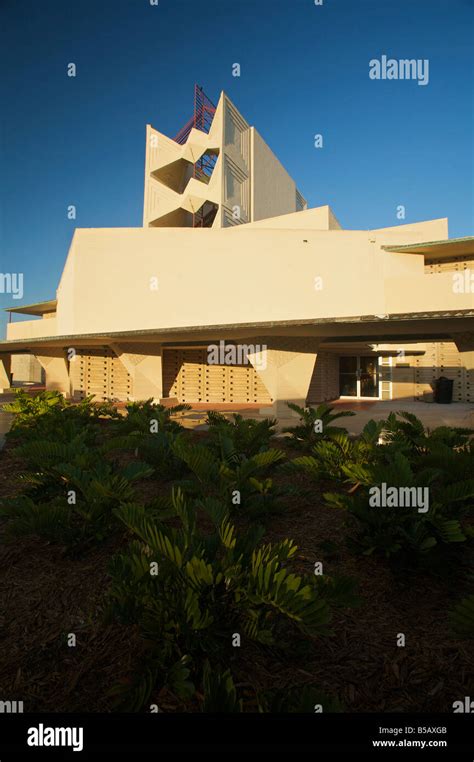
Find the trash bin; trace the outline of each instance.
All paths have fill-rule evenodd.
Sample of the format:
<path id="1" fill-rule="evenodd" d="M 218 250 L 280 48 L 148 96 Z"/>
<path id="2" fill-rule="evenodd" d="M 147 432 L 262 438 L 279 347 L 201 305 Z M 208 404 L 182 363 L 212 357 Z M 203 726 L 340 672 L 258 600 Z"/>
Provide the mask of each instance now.
<path id="1" fill-rule="evenodd" d="M 440 377 L 435 381 L 434 386 L 434 402 L 442 404 L 447 404 L 452 403 L 453 393 L 453 387 L 454 381 L 445 377 Z"/>

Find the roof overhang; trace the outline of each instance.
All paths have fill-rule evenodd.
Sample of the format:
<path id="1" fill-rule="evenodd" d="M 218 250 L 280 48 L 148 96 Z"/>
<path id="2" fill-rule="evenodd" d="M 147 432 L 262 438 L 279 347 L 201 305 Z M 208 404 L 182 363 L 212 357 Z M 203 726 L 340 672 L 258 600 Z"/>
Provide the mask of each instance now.
<path id="1" fill-rule="evenodd" d="M 23 306 L 6 308 L 4 311 L 12 313 L 24 314 L 38 316 L 56 311 L 57 307 L 57 300 L 50 300 L 48 301 L 41 302 Z"/>
<path id="2" fill-rule="evenodd" d="M 424 254 L 425 258 L 436 259 L 446 259 L 458 256 L 474 255 L 474 236 L 459 238 L 436 241 L 398 245 L 387 245 L 382 247 L 385 251 L 398 253 L 419 254 Z"/>
<path id="3" fill-rule="evenodd" d="M 204 340 L 231 339 L 272 336 L 305 336 L 324 340 L 337 338 L 355 341 L 420 341 L 451 340 L 452 334 L 474 330 L 474 310 L 356 316 L 260 322 L 165 328 L 54 336 L 0 341 L 0 353 L 17 353 L 32 352 L 40 355 L 42 349 L 62 347 L 88 347 L 127 343 L 155 343 L 163 344 Z"/>

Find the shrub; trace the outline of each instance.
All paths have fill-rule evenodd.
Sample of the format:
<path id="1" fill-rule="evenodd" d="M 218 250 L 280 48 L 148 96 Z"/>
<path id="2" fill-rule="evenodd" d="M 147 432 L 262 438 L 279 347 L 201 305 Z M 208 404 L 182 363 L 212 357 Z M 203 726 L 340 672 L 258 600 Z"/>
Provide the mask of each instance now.
<path id="1" fill-rule="evenodd" d="M 365 426 L 360 436 L 356 438 L 352 438 L 345 432 L 341 430 L 328 434 L 327 438 L 317 441 L 312 448 L 312 455 L 299 457 L 288 462 L 285 468 L 291 470 L 296 469 L 301 470 L 309 475 L 317 481 L 328 479 L 336 481 L 344 481 L 345 477 L 344 468 L 350 465 L 374 463 L 380 456 L 381 446 L 378 444 L 382 429 L 382 424 L 371 420 Z"/>
<path id="2" fill-rule="evenodd" d="M 452 449 L 463 448 L 474 434 L 473 430 L 467 428 L 442 426 L 431 430 L 425 428 L 421 420 L 415 415 L 409 412 L 403 411 L 390 414 L 387 419 L 383 421 L 383 436 L 386 443 L 405 452 L 408 456 L 424 455 L 430 447 L 437 445 L 444 445 Z"/>
<path id="3" fill-rule="evenodd" d="M 173 451 L 187 466 L 191 474 L 191 478 L 180 482 L 180 486 L 191 495 L 204 497 L 210 495 L 218 498 L 225 502 L 229 509 L 238 509 L 250 515 L 261 515 L 280 508 L 279 502 L 282 492 L 274 488 L 271 479 L 265 478 L 272 467 L 284 459 L 283 451 L 271 449 L 258 453 L 249 458 L 235 451 L 230 440 L 223 440 L 222 460 L 216 456 L 211 448 L 205 445 L 196 445 L 180 438 L 173 443 Z"/>
<path id="4" fill-rule="evenodd" d="M 461 600 L 453 609 L 450 615 L 451 626 L 455 634 L 462 638 L 474 638 L 474 594 Z"/>
<path id="5" fill-rule="evenodd" d="M 252 639 L 267 643 L 273 642 L 272 625 L 278 616 L 292 620 L 303 631 L 315 634 L 324 631 L 329 618 L 328 605 L 318 594 L 312 578 L 306 579 L 290 573 L 282 564 L 295 556 L 296 546 L 289 539 L 274 545 L 258 545 L 263 533 L 262 528 L 255 527 L 238 538 L 224 505 L 210 498 L 191 505 L 180 490 L 173 490 L 173 507 L 180 526 L 176 528 L 148 518 L 145 509 L 136 505 L 125 505 L 116 510 L 116 515 L 144 544 L 140 547 L 135 544 L 131 556 L 118 556 L 112 571 L 112 594 L 115 601 L 141 609 L 140 621 L 149 635 L 163 637 L 165 633 L 182 644 L 183 652 L 190 653 L 201 646 L 211 652 L 218 644 L 229 643 L 233 632 L 243 632 Z M 216 530 L 209 536 L 201 534 L 196 525 L 196 507 L 203 509 L 214 524 Z M 150 561 L 159 563 L 159 574 L 151 576 Z"/>
<path id="6" fill-rule="evenodd" d="M 181 425 L 171 417 L 180 412 L 190 409 L 190 405 L 180 404 L 173 407 L 166 407 L 158 403 L 154 403 L 152 398 L 145 401 L 130 402 L 126 406 L 126 416 L 121 418 L 115 427 L 115 432 L 120 435 L 130 433 L 138 433 L 144 435 L 148 435 L 151 433 L 167 431 L 168 432 L 179 433 L 182 429 Z"/>
<path id="7" fill-rule="evenodd" d="M 77 403 L 67 400 L 58 392 L 43 392 L 34 396 L 28 394 L 22 388 L 16 392 L 16 400 L 2 407 L 5 411 L 16 413 L 11 429 L 6 436 L 10 439 L 25 442 L 39 440 L 51 440 L 55 442 L 67 443 L 81 433 L 86 432 L 88 443 L 93 444 L 98 433 L 98 422 L 104 418 L 114 418 L 121 417 L 110 402 L 94 403 L 92 395 Z"/>
<path id="8" fill-rule="evenodd" d="M 110 448 L 132 450 L 142 460 L 153 467 L 155 475 L 162 479 L 174 479 L 182 477 L 188 470 L 184 462 L 174 452 L 174 443 L 184 437 L 183 426 L 171 417 L 191 407 L 183 404 L 168 408 L 154 402 L 150 399 L 145 401 L 128 403 L 126 407 L 127 415 L 111 428 L 113 436 L 110 442 Z"/>
<path id="9" fill-rule="evenodd" d="M 63 395 L 56 391 L 44 391 L 34 395 L 29 393 L 22 388 L 15 390 L 15 399 L 11 402 L 1 406 L 3 411 L 16 414 L 12 425 L 12 429 L 44 414 L 50 412 L 53 407 L 57 406 L 62 408 L 66 405 L 66 401 Z"/>
<path id="10" fill-rule="evenodd" d="M 220 413 L 209 411 L 206 422 L 209 426 L 210 447 L 217 454 L 224 458 L 226 450 L 230 447 L 240 456 L 250 457 L 268 449 L 270 440 L 275 433 L 276 419 L 264 419 L 260 421 L 253 419 L 245 419 L 239 414 L 234 414 L 231 421 Z"/>
<path id="11" fill-rule="evenodd" d="M 114 512 L 135 537 L 128 550 L 115 556 L 110 567 L 111 582 L 110 599 L 107 615 L 130 624 L 137 623 L 149 646 L 154 675 L 166 681 L 170 666 L 185 654 L 188 666 L 192 664 L 191 680 L 199 682 L 203 679 L 205 687 L 205 707 L 215 706 L 216 696 L 234 711 L 240 711 L 229 672 L 213 679 L 204 665 L 204 678 L 201 672 L 204 659 L 210 658 L 213 664 L 233 658 L 232 638 L 236 635 L 267 645 L 277 642 L 281 625 L 292 625 L 307 635 L 316 636 L 327 633 L 330 619 L 330 605 L 347 605 L 352 592 L 346 582 L 294 574 L 285 565 L 295 557 L 297 547 L 288 538 L 276 544 L 261 544 L 263 529 L 257 525 L 238 536 L 223 502 L 211 498 L 191 502 L 179 490 L 173 490 L 172 499 L 174 519 L 173 526 L 151 517 L 143 507 L 133 504 L 123 505 Z M 211 534 L 205 534 L 197 528 L 196 517 L 198 509 L 205 511 L 214 526 Z M 148 687 L 151 692 L 150 671 L 148 667 Z"/>
<path id="12" fill-rule="evenodd" d="M 303 408 L 293 403 L 288 402 L 287 406 L 299 415 L 300 423 L 296 426 L 283 429 L 284 433 L 290 433 L 293 441 L 293 444 L 298 447 L 309 448 L 321 440 L 326 438 L 335 433 L 340 432 L 347 433 L 344 428 L 332 426 L 332 422 L 340 418 L 353 416 L 355 413 L 351 411 L 341 411 L 334 413 L 334 408 L 325 403 L 321 403 L 317 408 Z"/>
<path id="13" fill-rule="evenodd" d="M 112 464 L 102 460 L 100 451 L 89 450 L 76 452 L 69 462 L 61 462 L 61 453 L 71 456 L 67 446 L 50 443 L 31 443 L 21 448 L 25 452 L 29 449 L 32 461 L 40 458 L 43 452 L 44 461 L 39 470 L 21 474 L 21 481 L 26 487 L 25 493 L 14 499 L 8 499 L 0 502 L 0 512 L 8 521 L 7 530 L 10 535 L 37 534 L 48 539 L 62 541 L 67 544 L 78 542 L 93 536 L 97 539 L 104 539 L 115 520 L 112 509 L 122 502 L 134 499 L 133 483 L 137 480 L 149 476 L 153 470 L 144 463 L 135 462 L 118 472 Z"/>
<path id="14" fill-rule="evenodd" d="M 426 469 L 415 472 L 406 456 L 401 452 L 390 453 L 388 461 L 369 464 L 352 464 L 341 467 L 352 486 L 350 492 L 325 494 L 327 501 L 348 511 L 350 522 L 355 528 L 354 547 L 364 554 L 380 552 L 388 557 L 404 552 L 411 554 L 424 553 L 439 545 L 462 542 L 466 540 L 460 520 L 465 514 L 474 496 L 474 478 L 446 486 L 436 483 L 437 471 L 433 469 Z M 414 506 L 396 507 L 376 507 L 370 505 L 370 489 L 384 483 L 389 486 L 404 488 L 429 488 L 430 503 L 427 512 L 419 512 Z"/>
<path id="15" fill-rule="evenodd" d="M 323 693 L 316 686 L 308 685 L 294 686 L 276 690 L 261 692 L 256 695 L 255 700 L 259 713 L 283 714 L 294 713 L 298 714 L 309 713 L 314 714 L 316 707 L 321 707 L 321 711 L 328 712 L 341 712 L 342 708 L 339 702 Z M 210 666 L 209 661 L 205 661 L 203 673 L 203 691 L 204 697 L 202 711 L 210 713 L 229 713 L 244 712 L 246 708 L 244 701 L 238 695 L 231 671 L 227 669 L 223 671 Z"/>
<path id="16" fill-rule="evenodd" d="M 170 480 L 181 479 L 188 471 L 187 465 L 175 453 L 174 444 L 184 438 L 183 433 L 176 433 L 167 430 L 151 434 L 143 438 L 137 448 L 137 455 L 145 462 L 153 467 L 155 475 L 163 479 Z"/>

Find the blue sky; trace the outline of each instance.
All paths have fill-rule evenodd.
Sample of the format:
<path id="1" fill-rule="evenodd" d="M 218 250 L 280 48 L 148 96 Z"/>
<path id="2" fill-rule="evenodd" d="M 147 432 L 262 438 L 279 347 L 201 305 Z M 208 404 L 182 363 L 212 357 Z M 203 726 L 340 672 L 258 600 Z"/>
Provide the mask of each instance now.
<path id="1" fill-rule="evenodd" d="M 397 224 L 396 207 L 405 205 L 407 221 L 449 216 L 451 237 L 474 234 L 473 78 L 474 0 L 324 0 L 320 7 L 311 0 L 161 0 L 154 7 L 146 0 L 0 0 L 2 103 L 0 158 L 0 272 L 24 272 L 24 299 L 20 302 L 0 293 L 2 308 L 54 297 L 74 227 L 141 226 L 142 215 L 145 126 L 147 122 L 172 137 L 192 115 L 194 82 L 200 84 L 215 102 L 223 88 L 249 122 L 255 126 L 291 174 L 311 207 L 329 203 L 344 228 L 364 229 Z M 369 79 L 369 61 L 384 54 L 395 59 L 429 59 L 429 84 L 422 87 L 415 81 Z M 323 134 L 324 149 L 314 148 L 314 134 Z M 67 220 L 67 206 L 77 207 L 77 220 Z M 76 63 L 77 77 L 67 77 L 67 64 Z M 232 77 L 232 63 L 241 65 L 241 77 Z"/>

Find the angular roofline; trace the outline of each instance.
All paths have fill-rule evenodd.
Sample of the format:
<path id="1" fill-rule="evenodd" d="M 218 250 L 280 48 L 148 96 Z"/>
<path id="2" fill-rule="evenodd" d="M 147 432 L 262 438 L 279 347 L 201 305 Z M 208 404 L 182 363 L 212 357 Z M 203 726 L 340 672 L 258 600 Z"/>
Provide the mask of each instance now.
<path id="1" fill-rule="evenodd" d="M 50 300 L 17 307 L 4 308 L 4 311 L 12 313 L 35 315 L 42 315 L 56 310 L 57 306 L 57 301 L 55 298 L 54 300 Z"/>

